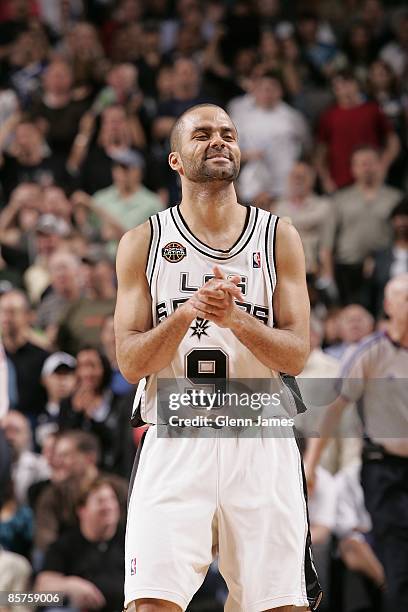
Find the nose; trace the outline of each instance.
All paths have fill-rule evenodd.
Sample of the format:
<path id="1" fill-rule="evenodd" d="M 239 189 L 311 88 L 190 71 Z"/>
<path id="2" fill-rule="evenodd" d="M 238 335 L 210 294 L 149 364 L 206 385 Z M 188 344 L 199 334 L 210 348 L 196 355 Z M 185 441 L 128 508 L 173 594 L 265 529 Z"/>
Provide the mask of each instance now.
<path id="1" fill-rule="evenodd" d="M 225 142 L 220 133 L 215 132 L 211 140 L 210 144 L 210 148 L 219 149 L 225 148 L 226 146 Z"/>

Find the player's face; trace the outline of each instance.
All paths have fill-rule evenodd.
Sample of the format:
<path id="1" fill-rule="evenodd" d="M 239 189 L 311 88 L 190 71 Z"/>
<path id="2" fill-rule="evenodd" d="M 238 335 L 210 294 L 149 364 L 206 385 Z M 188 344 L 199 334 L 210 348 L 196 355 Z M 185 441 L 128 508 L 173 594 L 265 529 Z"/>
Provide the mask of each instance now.
<path id="1" fill-rule="evenodd" d="M 240 152 L 237 139 L 237 133 L 235 127 L 226 113 L 221 110 L 210 108 L 204 108 L 187 115 L 184 121 L 184 130 L 181 138 L 180 155 L 180 161 L 184 175 L 193 182 L 219 181 L 232 182 L 237 178 L 240 166 Z"/>

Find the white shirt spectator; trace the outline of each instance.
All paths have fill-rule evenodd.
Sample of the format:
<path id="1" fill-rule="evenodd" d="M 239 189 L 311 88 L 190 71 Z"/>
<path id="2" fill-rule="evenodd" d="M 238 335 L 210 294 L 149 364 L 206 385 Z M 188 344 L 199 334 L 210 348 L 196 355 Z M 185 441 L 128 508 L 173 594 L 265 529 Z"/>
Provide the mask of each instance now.
<path id="1" fill-rule="evenodd" d="M 263 153 L 262 158 L 248 161 L 243 165 L 238 181 L 239 196 L 246 202 L 250 202 L 260 194 L 265 192 L 273 196 L 281 196 L 285 189 L 288 175 L 294 163 L 310 145 L 310 135 L 306 122 L 301 114 L 284 102 L 280 102 L 272 108 L 262 108 L 256 105 L 252 105 L 249 97 L 241 107 L 232 106 L 231 115 L 238 131 L 240 147 L 243 154 L 247 151 L 259 150 Z M 242 112 L 247 104 L 249 112 Z"/>
<path id="2" fill-rule="evenodd" d="M 43 456 L 28 450 L 24 450 L 20 455 L 16 461 L 12 464 L 12 476 L 16 498 L 20 504 L 27 504 L 27 492 L 30 486 L 34 483 L 49 479 L 50 475 L 50 469 L 46 460 Z"/>
<path id="3" fill-rule="evenodd" d="M 348 465 L 337 473 L 334 478 L 337 498 L 335 533 L 339 539 L 349 537 L 360 538 L 362 534 L 370 531 L 372 526 L 370 517 L 365 507 L 363 490 L 360 482 L 361 462 L 360 459 Z"/>
<path id="4" fill-rule="evenodd" d="M 326 527 L 331 531 L 334 529 L 336 522 L 336 490 L 334 478 L 329 471 L 320 466 L 317 466 L 316 473 L 316 483 L 313 493 L 309 498 L 308 504 L 310 521 L 311 525 L 318 525 Z"/>

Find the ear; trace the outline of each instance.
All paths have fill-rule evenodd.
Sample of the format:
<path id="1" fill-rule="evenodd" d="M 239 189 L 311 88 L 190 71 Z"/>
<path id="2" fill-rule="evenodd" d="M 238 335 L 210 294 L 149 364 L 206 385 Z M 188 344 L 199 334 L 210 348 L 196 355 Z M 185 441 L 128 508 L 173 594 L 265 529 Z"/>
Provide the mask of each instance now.
<path id="1" fill-rule="evenodd" d="M 168 162 L 172 170 L 176 171 L 177 172 L 181 175 L 185 174 L 184 173 L 183 166 L 178 152 L 171 152 L 168 157 Z"/>

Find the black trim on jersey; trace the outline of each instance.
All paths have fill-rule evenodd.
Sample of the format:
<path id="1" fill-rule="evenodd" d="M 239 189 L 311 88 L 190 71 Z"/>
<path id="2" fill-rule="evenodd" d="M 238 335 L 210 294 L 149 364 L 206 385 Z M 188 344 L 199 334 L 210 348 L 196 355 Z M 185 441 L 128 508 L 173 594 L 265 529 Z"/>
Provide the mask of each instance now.
<path id="1" fill-rule="evenodd" d="M 228 253 L 234 249 L 234 248 L 239 242 L 242 238 L 247 228 L 249 222 L 250 214 L 250 207 L 247 205 L 246 216 L 243 228 L 239 236 L 232 246 L 228 249 L 224 250 L 211 247 L 202 241 L 192 232 L 184 218 L 181 212 L 179 203 L 176 208 L 181 221 L 186 229 L 194 238 L 196 240 L 202 245 L 206 248 L 210 250 L 215 251 L 222 253 Z"/>
<path id="2" fill-rule="evenodd" d="M 272 252 L 273 258 L 273 262 L 275 278 L 275 282 L 277 283 L 277 278 L 276 257 L 276 239 L 277 229 L 279 218 L 277 215 L 276 218 L 274 226 L 273 241 Z"/>
<path id="3" fill-rule="evenodd" d="M 323 596 L 323 592 L 319 582 L 317 574 L 314 566 L 311 547 L 311 542 L 310 525 L 308 507 L 308 500 L 307 487 L 302 456 L 300 451 L 298 438 L 296 437 L 296 443 L 299 451 L 301 467 L 303 491 L 306 509 L 307 527 L 307 532 L 305 545 L 304 562 L 304 572 L 305 576 L 306 592 L 311 612 L 317 610 Z"/>
<path id="4" fill-rule="evenodd" d="M 129 507 L 130 500 L 137 472 L 139 466 L 141 453 L 147 432 L 147 429 L 143 433 L 139 443 L 133 464 L 130 478 L 128 490 L 127 505 Z"/>
<path id="5" fill-rule="evenodd" d="M 152 265 L 150 279 L 148 279 L 149 285 L 151 287 L 154 272 L 157 260 L 157 258 L 159 247 L 161 235 L 161 226 L 160 219 L 158 214 L 155 215 L 155 216 L 157 220 L 158 228 L 158 233 L 156 249 L 152 263 Z"/>
<path id="6" fill-rule="evenodd" d="M 151 217 L 149 217 L 150 231 L 150 237 L 149 242 L 148 253 L 146 262 L 145 271 L 146 277 L 147 275 L 147 270 L 149 262 L 151 255 L 151 250 L 153 241 L 153 237 L 154 231 L 152 222 Z"/>
<path id="7" fill-rule="evenodd" d="M 269 257 L 269 252 L 268 243 L 270 226 L 272 218 L 272 215 L 270 215 L 267 222 L 265 233 L 265 253 L 267 268 L 269 278 L 271 286 L 271 290 L 273 291 L 273 280 L 271 272 Z"/>
<path id="8" fill-rule="evenodd" d="M 276 266 L 275 250 L 276 236 L 276 231 L 277 225 L 279 218 L 271 213 L 268 220 L 265 231 L 265 254 L 267 265 L 267 269 L 271 287 L 272 294 L 277 281 Z M 273 224 L 273 227 L 270 226 Z"/>
<path id="9" fill-rule="evenodd" d="M 242 252 L 251 239 L 256 227 L 259 212 L 257 208 L 255 208 L 253 226 L 245 243 L 234 253 L 228 257 L 222 257 L 214 255 L 208 252 L 202 250 L 195 245 L 183 231 L 180 227 L 175 217 L 172 209 L 170 209 L 170 213 L 172 217 L 174 223 L 180 233 L 187 242 L 197 251 L 203 255 L 219 261 L 227 261 L 233 258 L 241 252 Z M 192 233 L 191 235 L 197 240 L 195 236 Z"/>

